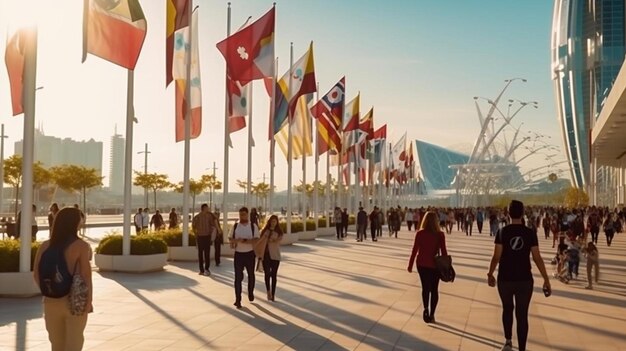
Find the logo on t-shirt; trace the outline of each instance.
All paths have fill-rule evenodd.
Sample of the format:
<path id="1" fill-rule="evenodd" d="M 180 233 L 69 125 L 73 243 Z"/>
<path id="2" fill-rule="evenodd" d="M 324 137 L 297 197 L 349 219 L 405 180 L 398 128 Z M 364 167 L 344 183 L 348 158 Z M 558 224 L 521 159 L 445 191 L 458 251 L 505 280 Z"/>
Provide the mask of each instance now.
<path id="1" fill-rule="evenodd" d="M 522 237 L 521 236 L 517 236 L 510 239 L 510 245 L 512 250 L 517 251 L 521 250 L 524 246 L 524 241 Z"/>

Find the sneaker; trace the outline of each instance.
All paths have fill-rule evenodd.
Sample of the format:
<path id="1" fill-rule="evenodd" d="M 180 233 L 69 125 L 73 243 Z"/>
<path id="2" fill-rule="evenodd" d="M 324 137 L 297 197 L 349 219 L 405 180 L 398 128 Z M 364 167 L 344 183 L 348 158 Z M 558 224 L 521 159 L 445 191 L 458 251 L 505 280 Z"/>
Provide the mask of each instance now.
<path id="1" fill-rule="evenodd" d="M 241 309 L 242 307 L 241 303 L 240 302 L 236 302 L 233 304 L 237 309 Z"/>
<path id="2" fill-rule="evenodd" d="M 501 351 L 513 351 L 512 341 L 507 341 L 502 348 Z"/>
<path id="3" fill-rule="evenodd" d="M 426 308 L 423 312 L 423 319 L 425 323 L 429 323 L 430 319 L 429 313 L 427 309 Z"/>
<path id="4" fill-rule="evenodd" d="M 255 299 L 253 294 L 249 294 L 248 297 L 249 301 L 251 302 L 255 301 L 253 300 Z"/>
<path id="5" fill-rule="evenodd" d="M 204 275 L 205 272 L 203 271 L 201 271 L 197 274 L 202 275 Z"/>
<path id="6" fill-rule="evenodd" d="M 203 275 L 206 276 L 210 276 L 211 274 L 212 273 L 208 270 L 207 269 L 204 273 L 203 271 Z"/>

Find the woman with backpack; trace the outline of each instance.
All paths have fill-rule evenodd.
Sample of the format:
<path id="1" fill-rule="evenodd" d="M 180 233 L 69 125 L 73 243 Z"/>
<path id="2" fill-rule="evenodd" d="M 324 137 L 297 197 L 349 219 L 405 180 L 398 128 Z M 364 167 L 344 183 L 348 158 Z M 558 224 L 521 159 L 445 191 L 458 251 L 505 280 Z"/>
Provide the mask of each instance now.
<path id="1" fill-rule="evenodd" d="M 33 274 L 35 281 L 41 290 L 43 296 L 44 314 L 45 325 L 48 332 L 52 351 L 75 351 L 82 350 L 84 339 L 83 333 L 87 322 L 87 313 L 81 313 L 74 305 L 70 305 L 69 295 L 81 277 L 86 287 L 86 298 L 84 312 L 92 312 L 92 285 L 90 260 L 91 250 L 90 245 L 78 237 L 78 230 L 81 223 L 81 213 L 79 209 L 67 207 L 60 210 L 55 217 L 49 240 L 44 242 L 39 249 L 35 258 Z"/>
<path id="2" fill-rule="evenodd" d="M 436 212 L 428 211 L 423 219 L 419 230 L 416 234 L 407 270 L 411 273 L 415 264 L 420 277 L 422 289 L 422 297 L 424 309 L 423 314 L 423 320 L 427 323 L 435 323 L 435 313 L 439 298 L 438 288 L 440 277 L 435 264 L 435 257 L 440 249 L 442 257 L 447 255 L 445 236 L 439 225 L 439 220 Z"/>

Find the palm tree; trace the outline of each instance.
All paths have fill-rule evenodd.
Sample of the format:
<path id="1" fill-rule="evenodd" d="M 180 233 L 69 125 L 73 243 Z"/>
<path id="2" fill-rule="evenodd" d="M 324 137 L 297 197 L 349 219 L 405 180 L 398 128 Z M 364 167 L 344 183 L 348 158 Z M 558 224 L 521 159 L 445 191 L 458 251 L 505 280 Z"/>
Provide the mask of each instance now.
<path id="1" fill-rule="evenodd" d="M 193 179 L 189 179 L 189 191 L 192 197 L 192 218 L 195 214 L 195 210 L 196 196 L 204 192 L 207 186 L 207 184 L 201 180 L 197 181 Z M 184 183 L 179 181 L 179 184 L 175 187 L 175 191 L 179 193 L 184 193 Z"/>
<path id="2" fill-rule="evenodd" d="M 251 191 L 257 198 L 257 207 L 258 205 L 258 200 L 259 198 L 263 200 L 263 206 L 266 210 L 267 206 L 267 198 L 270 192 L 270 185 L 264 182 L 262 182 L 253 186 Z"/>
<path id="3" fill-rule="evenodd" d="M 209 191 L 210 196 L 209 201 L 209 205 L 212 210 L 213 207 L 213 194 L 215 190 L 219 190 L 222 189 L 222 182 L 218 180 L 217 180 L 216 176 L 212 175 L 202 175 L 201 180 L 201 181 L 205 182 Z"/>
<path id="4" fill-rule="evenodd" d="M 246 181 L 240 180 L 236 180 L 237 185 L 244 190 L 244 198 L 247 199 L 248 187 L 250 187 L 254 186 L 254 183 L 250 183 L 250 184 Z"/>

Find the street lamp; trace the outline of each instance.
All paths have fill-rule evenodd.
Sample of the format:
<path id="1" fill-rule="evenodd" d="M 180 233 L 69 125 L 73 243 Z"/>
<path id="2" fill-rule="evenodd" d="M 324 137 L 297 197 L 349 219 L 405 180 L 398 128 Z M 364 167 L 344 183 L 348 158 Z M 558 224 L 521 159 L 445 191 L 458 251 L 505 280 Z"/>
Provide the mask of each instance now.
<path id="1" fill-rule="evenodd" d="M 143 151 L 138 152 L 138 154 L 144 154 L 144 175 L 147 175 L 148 165 L 148 154 L 152 153 L 148 150 L 148 143 L 145 143 L 145 147 Z M 147 208 L 149 207 L 148 200 L 148 193 L 147 188 L 144 188 L 145 207 Z"/>

